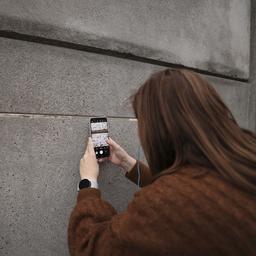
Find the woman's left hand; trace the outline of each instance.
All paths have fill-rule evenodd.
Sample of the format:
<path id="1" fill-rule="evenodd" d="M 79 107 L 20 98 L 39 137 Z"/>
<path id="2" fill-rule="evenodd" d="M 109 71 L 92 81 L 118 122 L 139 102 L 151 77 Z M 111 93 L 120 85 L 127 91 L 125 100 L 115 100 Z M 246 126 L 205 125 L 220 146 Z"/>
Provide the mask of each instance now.
<path id="1" fill-rule="evenodd" d="M 89 137 L 88 140 L 87 147 L 84 156 L 81 158 L 80 163 L 80 175 L 81 179 L 92 179 L 97 181 L 97 179 L 99 175 L 99 166 L 94 149 L 91 137 Z"/>

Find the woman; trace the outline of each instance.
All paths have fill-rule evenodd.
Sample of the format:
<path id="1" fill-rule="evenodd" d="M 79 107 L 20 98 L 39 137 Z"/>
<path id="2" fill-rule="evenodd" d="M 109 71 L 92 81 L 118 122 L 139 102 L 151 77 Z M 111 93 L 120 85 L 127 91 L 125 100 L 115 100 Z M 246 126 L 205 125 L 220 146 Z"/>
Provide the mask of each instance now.
<path id="1" fill-rule="evenodd" d="M 245 255 L 256 255 L 256 136 L 247 130 L 240 128 L 231 113 L 212 86 L 200 76 L 187 70 L 174 70 L 166 69 L 151 76 L 139 89 L 133 98 L 133 108 L 138 121 L 138 130 L 140 139 L 149 167 L 139 162 L 141 190 L 135 193 L 133 200 L 129 204 L 126 211 L 120 214 L 107 202 L 101 199 L 100 190 L 94 187 L 80 189 L 77 199 L 77 203 L 70 218 L 68 233 L 70 255 L 127 255 L 131 256 L 140 255 Z M 132 181 L 137 182 L 137 169 L 136 160 L 131 157 L 114 140 L 108 139 L 112 154 L 109 159 L 113 163 L 122 167 L 126 171 L 125 175 Z M 90 137 L 86 151 L 80 162 L 81 180 L 86 178 L 97 181 L 99 169 Z"/>

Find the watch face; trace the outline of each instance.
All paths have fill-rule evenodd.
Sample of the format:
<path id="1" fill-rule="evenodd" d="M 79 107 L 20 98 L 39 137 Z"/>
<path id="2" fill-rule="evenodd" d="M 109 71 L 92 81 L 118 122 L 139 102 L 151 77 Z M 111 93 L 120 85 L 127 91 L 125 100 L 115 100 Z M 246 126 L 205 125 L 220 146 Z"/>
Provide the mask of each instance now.
<path id="1" fill-rule="evenodd" d="M 79 189 L 91 187 L 91 183 L 88 179 L 84 179 L 80 181 L 79 185 Z"/>

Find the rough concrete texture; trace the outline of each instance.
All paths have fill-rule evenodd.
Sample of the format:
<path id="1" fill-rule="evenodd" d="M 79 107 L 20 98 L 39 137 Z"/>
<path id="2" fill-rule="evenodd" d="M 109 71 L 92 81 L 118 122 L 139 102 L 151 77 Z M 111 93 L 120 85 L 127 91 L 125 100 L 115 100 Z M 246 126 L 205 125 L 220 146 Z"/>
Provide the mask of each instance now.
<path id="1" fill-rule="evenodd" d="M 8 115 L 0 114 L 0 171 L 1 175 L 0 184 L 0 255 L 20 256 L 21 255 L 32 256 L 37 255 L 44 256 L 68 255 L 67 248 L 66 232 L 69 214 L 75 203 L 77 184 L 79 177 L 79 162 L 85 150 L 85 137 L 88 133 L 88 118 L 80 117 L 65 117 Z M 101 169 L 99 184 L 103 198 L 110 201 L 119 212 L 125 209 L 137 187 L 124 177 L 124 171 L 115 167 L 109 163 L 104 163 Z M 125 119 L 109 119 L 110 125 L 110 135 L 117 141 L 126 148 L 131 155 L 135 156 L 138 144 L 136 122 Z"/>
<path id="2" fill-rule="evenodd" d="M 0 38 L 0 79 L 1 83 L 0 106 L 0 112 L 38 113 L 49 114 L 84 115 L 103 115 L 119 117 L 134 117 L 129 100 L 129 97 L 148 76 L 148 75 L 157 70 L 163 69 L 163 67 L 124 59 L 62 48 L 31 43 L 15 40 Z M 230 80 L 205 76 L 216 88 L 224 100 L 230 108 L 240 124 L 244 127 L 248 127 L 248 101 L 250 90 L 247 84 Z"/>
<path id="3" fill-rule="evenodd" d="M 6 30 L 31 35 L 71 42 L 89 46 L 131 54 L 157 60 L 184 65 L 244 79 L 249 79 L 249 52 L 250 30 L 250 0 L 217 0 L 213 1 L 195 0 L 176 0 L 150 1 L 146 0 L 138 1 L 123 1 L 113 0 L 83 1 L 79 0 L 71 1 L 55 0 L 39 1 L 27 0 L 23 1 L 15 0 L 0 0 L 0 30 Z"/>
<path id="4" fill-rule="evenodd" d="M 251 13 L 252 13 L 251 18 L 251 48 L 250 61 L 251 59 L 250 66 L 250 75 L 249 84 L 250 88 L 249 109 L 249 129 L 256 132 L 256 0 L 252 0 Z"/>
<path id="5" fill-rule="evenodd" d="M 138 86 L 138 84 L 143 82 L 152 71 L 159 69 L 159 67 L 138 62 L 107 56 L 62 48 L 31 43 L 20 41 L 0 38 L 0 78 L 1 82 L 0 109 L 1 112 L 49 113 L 62 114 L 99 115 L 104 114 L 110 116 L 131 116 L 131 110 L 128 98 Z"/>

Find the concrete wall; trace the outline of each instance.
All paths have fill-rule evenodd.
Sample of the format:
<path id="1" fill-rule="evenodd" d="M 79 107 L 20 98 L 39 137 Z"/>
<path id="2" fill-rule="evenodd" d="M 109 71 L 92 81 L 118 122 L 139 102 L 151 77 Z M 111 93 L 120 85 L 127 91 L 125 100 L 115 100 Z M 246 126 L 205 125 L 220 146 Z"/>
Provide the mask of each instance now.
<path id="1" fill-rule="evenodd" d="M 68 255 L 66 236 L 68 218 L 71 210 L 75 203 L 79 161 L 84 151 L 85 141 L 88 134 L 88 121 L 90 116 L 101 115 L 109 115 L 110 135 L 126 148 L 131 155 L 135 156 L 138 142 L 136 123 L 131 120 L 133 113 L 128 98 L 151 73 L 166 66 L 177 67 L 176 63 L 193 68 L 204 74 L 213 84 L 220 93 L 242 127 L 256 130 L 255 106 L 256 94 L 256 63 L 255 12 L 256 2 L 232 0 L 219 1 L 135 1 L 84 1 L 12 1 L 0 0 L 0 189 L 0 255 L 48 255 Z M 124 178 L 123 171 L 105 162 L 101 167 L 99 184 L 103 197 L 112 203 L 119 213 L 124 210 L 138 187 Z"/>
<path id="2" fill-rule="evenodd" d="M 250 91 L 249 96 L 250 94 L 249 101 L 249 107 L 248 124 L 248 128 L 254 131 L 256 131 L 256 1 L 252 0 L 251 13 L 252 14 L 251 19 L 251 38 L 250 43 L 251 47 L 250 60 L 250 77 L 248 83 L 249 88 L 250 86 Z"/>
<path id="3" fill-rule="evenodd" d="M 180 64 L 230 76 L 248 79 L 249 75 L 249 64 L 250 16 L 250 0 L 214 0 L 209 1 L 201 0 L 168 0 L 154 1 L 142 0 L 138 1 L 134 0 L 125 1 L 113 0 L 82 1 L 78 0 L 47 0 L 43 1 L 23 0 L 0 0 L 0 29 L 19 33 L 71 42 L 135 55 L 151 59 Z"/>

